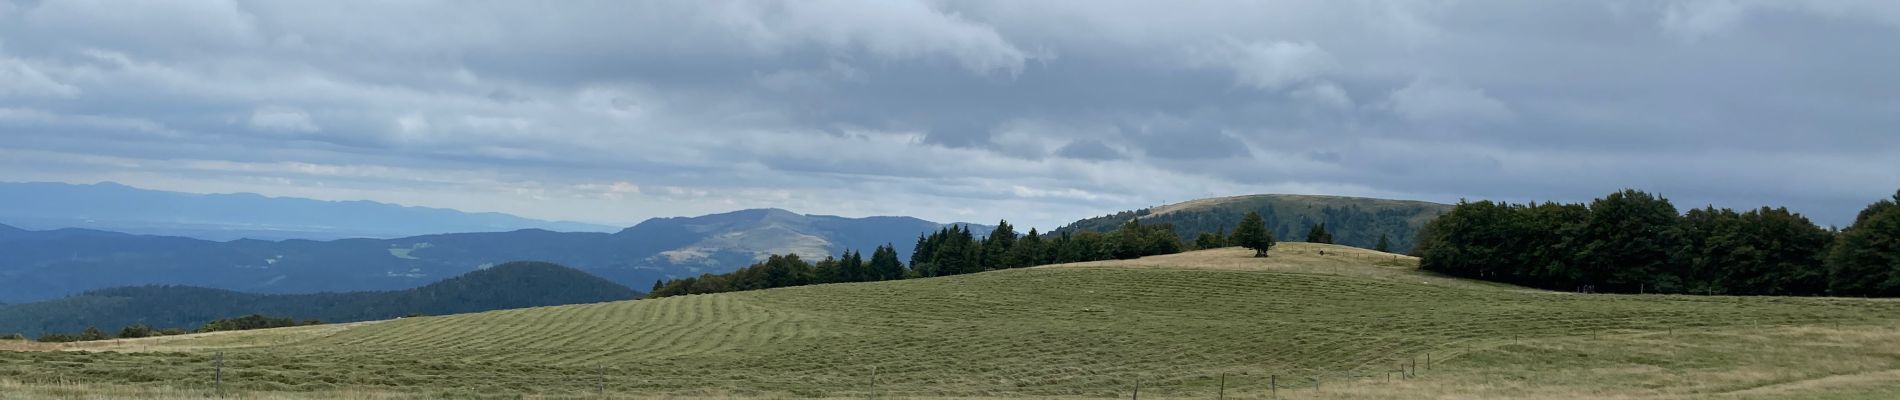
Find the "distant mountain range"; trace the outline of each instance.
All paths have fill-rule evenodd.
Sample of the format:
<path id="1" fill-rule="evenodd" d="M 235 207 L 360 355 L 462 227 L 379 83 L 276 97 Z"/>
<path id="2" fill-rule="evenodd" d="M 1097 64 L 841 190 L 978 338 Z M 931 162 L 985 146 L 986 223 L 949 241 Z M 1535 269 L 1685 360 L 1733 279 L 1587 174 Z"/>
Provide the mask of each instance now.
<path id="1" fill-rule="evenodd" d="M 50 299 L 95 289 L 144 285 L 182 285 L 273 294 L 405 289 L 505 262 L 525 260 L 546 261 L 574 267 L 630 287 L 646 289 L 659 279 L 728 272 L 773 254 L 793 253 L 816 259 L 850 249 L 868 252 L 879 245 L 891 244 L 906 258 L 918 235 L 941 228 L 943 224 L 907 217 L 850 218 L 799 214 L 777 209 L 757 209 L 687 218 L 655 218 L 615 233 L 521 230 L 506 232 L 438 234 L 389 239 L 295 240 L 271 241 L 247 239 L 223 242 L 172 236 L 137 235 L 88 229 L 26 230 L 0 225 L 0 303 L 16 303 Z M 977 234 L 986 234 L 991 227 L 972 225 Z"/>
<path id="2" fill-rule="evenodd" d="M 530 220 L 499 214 L 476 214 L 366 202 L 334 202 L 240 194 L 202 195 L 144 190 L 109 183 L 90 185 L 0 183 L 0 223 L 36 222 L 19 227 L 0 225 L 0 304 L 40 301 L 103 288 L 149 285 L 181 285 L 264 294 L 402 290 L 507 262 L 529 260 L 567 265 L 629 287 L 645 289 L 658 280 L 732 271 L 774 254 L 795 253 L 815 260 L 850 249 L 868 252 L 880 245 L 893 244 L 901 258 L 909 256 L 918 236 L 947 225 L 908 217 L 851 218 L 800 214 L 778 209 L 755 209 L 693 217 L 656 218 L 610 233 L 600 227 Z M 1368 248 L 1386 234 L 1399 252 L 1409 251 L 1418 227 L 1451 206 L 1436 203 L 1328 196 L 1256 195 L 1198 200 L 1080 220 L 1063 227 L 1057 232 L 1108 231 L 1131 219 L 1172 224 L 1187 242 L 1200 232 L 1232 228 L 1246 211 L 1261 212 L 1280 240 L 1301 240 L 1311 224 L 1326 223 L 1338 243 Z M 149 225 L 146 233 L 211 229 L 231 234 L 252 226 L 266 231 L 334 234 L 412 230 L 453 230 L 473 232 L 327 240 L 216 240 L 170 235 L 136 234 L 87 227 L 109 225 L 99 221 L 140 221 Z M 542 229 L 488 230 L 520 224 L 548 224 L 598 232 L 560 232 Z M 964 224 L 980 237 L 989 233 L 991 226 Z M 89 221 L 60 229 L 56 221 Z"/>
<path id="3" fill-rule="evenodd" d="M 316 319 L 330 323 L 387 319 L 413 314 L 440 315 L 517 308 L 626 300 L 635 298 L 640 294 L 628 288 L 575 269 L 549 263 L 519 262 L 498 265 L 417 288 L 394 291 L 277 295 L 255 294 L 188 286 L 145 286 L 102 289 L 50 301 L 0 306 L 0 334 L 23 333 L 33 337 L 46 332 L 73 333 L 90 326 L 109 332 L 136 323 L 158 328 L 195 328 L 213 320 L 257 314 L 301 320 Z"/>
<path id="4" fill-rule="evenodd" d="M 1054 232 L 1105 232 L 1113 230 L 1130 220 L 1138 219 L 1144 223 L 1165 223 L 1174 225 L 1176 233 L 1190 244 L 1200 232 L 1231 231 L 1248 211 L 1261 214 L 1269 230 L 1281 241 L 1303 241 L 1313 225 L 1325 223 L 1336 244 L 1367 248 L 1374 247 L 1382 234 L 1391 240 L 1392 252 L 1405 253 L 1412 249 L 1418 229 L 1437 216 L 1450 210 L 1450 205 L 1429 202 L 1336 196 L 1265 194 L 1202 199 L 1080 220 L 1059 228 Z"/>
<path id="5" fill-rule="evenodd" d="M 267 197 L 255 194 L 197 194 L 141 189 L 109 182 L 86 185 L 58 183 L 0 183 L 0 222 L 28 229 L 84 228 L 127 233 L 190 237 L 220 241 L 244 238 L 268 240 L 296 239 L 389 238 L 441 233 L 470 232 L 496 232 L 530 229 L 582 232 L 613 232 L 618 227 L 572 222 L 542 221 L 498 213 L 470 213 L 449 209 L 413 207 L 368 201 L 327 201 L 295 198 Z"/>

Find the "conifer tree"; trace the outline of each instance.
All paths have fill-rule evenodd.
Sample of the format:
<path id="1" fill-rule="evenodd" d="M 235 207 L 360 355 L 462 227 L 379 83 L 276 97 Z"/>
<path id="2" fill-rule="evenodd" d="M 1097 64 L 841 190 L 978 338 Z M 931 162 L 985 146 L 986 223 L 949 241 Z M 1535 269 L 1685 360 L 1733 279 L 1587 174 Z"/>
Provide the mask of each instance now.
<path id="1" fill-rule="evenodd" d="M 1324 222 L 1320 224 L 1316 224 L 1311 227 L 1307 235 L 1306 242 L 1313 243 L 1332 244 L 1332 235 L 1326 230 Z"/>
<path id="2" fill-rule="evenodd" d="M 1381 252 L 1391 252 L 1391 244 L 1387 235 L 1381 233 L 1381 235 L 1373 250 Z"/>
<path id="3" fill-rule="evenodd" d="M 857 282 L 868 281 L 869 275 L 865 270 L 861 253 L 854 250 L 848 250 L 841 257 L 839 261 L 839 266 L 840 272 L 839 281 L 844 282 Z"/>
<path id="4" fill-rule="evenodd" d="M 903 265 L 898 259 L 893 245 L 887 244 L 877 248 L 874 252 L 869 265 L 876 280 L 892 280 L 903 279 L 906 272 Z"/>
<path id="5" fill-rule="evenodd" d="M 1044 241 L 1037 229 L 1032 228 L 1025 236 L 1015 243 L 1014 247 L 1009 250 L 1005 259 L 1005 268 L 1018 268 L 1038 265 L 1042 264 L 1040 258 L 1043 251 Z"/>
<path id="6" fill-rule="evenodd" d="M 1000 220 L 997 226 L 985 239 L 982 244 L 982 258 L 979 263 L 979 270 L 1000 269 L 1013 267 L 1009 261 L 1008 256 L 1018 239 L 1013 227 L 1005 220 Z"/>
<path id="7" fill-rule="evenodd" d="M 848 273 L 842 268 L 842 264 L 839 259 L 828 256 L 825 259 L 821 260 L 814 265 L 814 274 L 816 283 L 825 283 L 848 282 Z M 849 250 L 844 253 L 845 258 L 849 256 Z"/>
<path id="8" fill-rule="evenodd" d="M 1255 257 L 1266 257 L 1268 251 L 1275 243 L 1272 233 L 1267 231 L 1263 220 L 1258 213 L 1250 212 L 1243 217 L 1236 228 L 1229 243 L 1255 250 Z"/>
<path id="9" fill-rule="evenodd" d="M 931 241 L 927 239 L 926 235 L 921 233 L 913 249 L 913 253 L 909 260 L 910 266 L 915 267 L 920 264 L 929 263 L 931 257 L 935 251 Z M 941 237 L 947 232 L 947 228 L 941 228 L 933 237 Z"/>

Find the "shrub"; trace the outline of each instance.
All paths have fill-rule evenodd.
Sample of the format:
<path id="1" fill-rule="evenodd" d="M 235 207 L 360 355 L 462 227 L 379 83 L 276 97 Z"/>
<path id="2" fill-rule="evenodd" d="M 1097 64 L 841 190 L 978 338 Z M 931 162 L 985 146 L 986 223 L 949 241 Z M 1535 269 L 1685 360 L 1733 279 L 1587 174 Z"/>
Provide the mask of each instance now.
<path id="1" fill-rule="evenodd" d="M 110 339 L 110 337 L 106 335 L 101 331 L 95 327 L 89 326 L 83 332 L 79 334 L 78 339 L 80 341 L 93 341 Z"/>
<path id="2" fill-rule="evenodd" d="M 118 336 L 120 338 L 141 338 L 153 336 L 153 330 L 149 327 L 143 324 L 135 324 L 123 327 Z"/>

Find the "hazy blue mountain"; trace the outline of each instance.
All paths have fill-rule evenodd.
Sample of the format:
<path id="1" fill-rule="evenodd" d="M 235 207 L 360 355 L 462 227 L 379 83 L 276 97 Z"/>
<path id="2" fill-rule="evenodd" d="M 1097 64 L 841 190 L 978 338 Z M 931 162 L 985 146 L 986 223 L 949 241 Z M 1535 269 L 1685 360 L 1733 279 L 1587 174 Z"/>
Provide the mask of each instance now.
<path id="1" fill-rule="evenodd" d="M 0 221 L 25 229 L 83 228 L 132 233 L 190 237 L 220 241 L 244 238 L 272 240 L 291 239 L 388 238 L 437 233 L 462 232 L 494 232 L 527 229 L 591 232 L 612 232 L 614 227 L 582 223 L 542 221 L 498 213 L 470 213 L 449 209 L 414 207 L 367 201 L 326 201 L 296 198 L 268 197 L 248 193 L 228 194 L 197 194 L 141 189 L 108 182 L 88 185 L 57 183 L 0 183 Z"/>
<path id="2" fill-rule="evenodd" d="M 25 234 L 27 231 L 16 227 L 0 224 L 0 240 L 5 240 L 20 235 Z"/>
<path id="3" fill-rule="evenodd" d="M 1203 199 L 1079 220 L 1060 228 L 1055 232 L 1112 231 L 1130 219 L 1138 219 L 1145 223 L 1163 223 L 1175 225 L 1177 235 L 1190 244 L 1200 232 L 1231 231 L 1247 212 L 1256 212 L 1262 215 L 1269 230 L 1281 241 L 1303 241 L 1312 225 L 1324 223 L 1334 236 L 1336 244 L 1372 248 L 1383 234 L 1392 241 L 1392 251 L 1402 253 L 1410 251 L 1419 228 L 1425 223 L 1451 209 L 1450 205 L 1419 201 L 1333 196 L 1273 194 L 1264 194 Z"/>
<path id="4" fill-rule="evenodd" d="M 492 265 L 519 260 L 545 261 L 570 266 L 630 287 L 647 289 L 655 280 L 731 271 L 772 254 L 794 253 L 816 259 L 851 249 L 867 252 L 884 243 L 895 245 L 899 254 L 908 255 L 919 234 L 941 228 L 942 224 L 909 217 L 850 218 L 802 215 L 783 210 L 742 210 L 691 218 L 655 218 L 615 233 L 532 230 L 425 235 L 390 239 L 292 240 L 238 240 L 223 242 L 171 236 L 136 235 L 92 230 L 0 231 L 0 302 L 15 303 L 50 299 L 95 289 L 147 285 L 183 285 L 270 294 L 406 289 Z M 976 232 L 985 233 L 990 227 L 972 226 Z"/>
<path id="5" fill-rule="evenodd" d="M 157 328 L 195 328 L 213 320 L 257 314 L 301 320 L 316 319 L 328 322 L 345 322 L 386 319 L 413 314 L 439 315 L 504 309 L 636 299 L 640 294 L 626 287 L 575 269 L 548 263 L 514 261 L 411 289 L 394 291 L 273 295 L 245 293 L 227 290 L 185 286 L 142 286 L 101 289 L 49 301 L 0 306 L 0 334 L 23 333 L 33 337 L 45 332 L 76 332 L 93 325 L 109 332 L 137 322 Z"/>

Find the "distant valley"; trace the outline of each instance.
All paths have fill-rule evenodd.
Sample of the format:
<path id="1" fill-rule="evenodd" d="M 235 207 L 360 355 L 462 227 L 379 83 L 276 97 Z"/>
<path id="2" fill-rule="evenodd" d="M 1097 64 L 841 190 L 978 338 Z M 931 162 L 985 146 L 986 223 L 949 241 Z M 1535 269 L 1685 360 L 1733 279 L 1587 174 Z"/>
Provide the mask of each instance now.
<path id="1" fill-rule="evenodd" d="M 28 230 L 0 225 L 0 302 L 17 303 L 50 299 L 94 289 L 157 284 L 194 286 L 259 293 L 299 293 L 407 289 L 501 263 L 524 260 L 553 262 L 577 268 L 630 287 L 645 289 L 660 279 L 734 270 L 772 254 L 797 254 L 816 259 L 848 249 L 864 251 L 889 243 L 907 257 L 918 235 L 945 225 L 909 217 L 850 218 L 799 214 L 777 209 L 755 209 L 696 217 L 656 218 L 614 233 L 521 230 L 506 232 L 438 234 L 389 239 L 295 240 L 239 240 L 223 242 L 172 236 L 139 235 L 84 229 Z M 972 225 L 973 230 L 986 235 L 989 227 Z"/>
<path id="2" fill-rule="evenodd" d="M 177 285 L 265 294 L 403 290 L 511 261 L 543 261 L 569 266 L 628 287 L 645 290 L 660 280 L 734 271 L 773 254 L 797 254 L 813 261 L 848 250 L 867 252 L 881 245 L 892 245 L 901 259 L 908 260 L 918 237 L 949 225 L 910 217 L 844 217 L 800 214 L 780 209 L 755 209 L 693 217 L 654 218 L 615 232 L 565 232 L 537 229 L 326 240 L 212 240 L 171 235 L 147 235 L 81 228 L 53 229 L 0 225 L 0 304 L 48 300 L 99 289 L 148 285 Z M 1419 226 L 1450 207 L 1437 203 L 1329 196 L 1254 195 L 1200 200 L 1079 220 L 1050 233 L 1111 231 L 1132 218 L 1147 224 L 1171 224 L 1185 244 L 1200 233 L 1229 229 L 1248 211 L 1260 212 L 1281 241 L 1297 241 L 1310 225 L 1324 222 L 1337 238 L 1335 243 L 1370 248 L 1382 236 L 1389 237 L 1396 252 L 1409 251 Z M 525 223 L 500 214 L 469 214 L 451 210 L 410 208 L 370 202 L 328 202 L 243 195 L 197 195 L 150 191 L 114 185 L 0 184 L 0 203 L 22 203 L 36 195 L 39 219 L 79 218 L 74 209 L 117 210 L 119 216 L 133 215 L 141 203 L 172 213 L 214 215 L 240 225 L 270 225 L 303 217 L 265 217 L 280 214 L 326 219 L 347 230 L 383 230 L 382 220 L 401 221 L 418 213 L 461 217 L 476 216 Z M 959 223 L 978 237 L 987 236 L 992 226 Z M 13 224 L 5 215 L 25 213 L 17 209 L 0 212 L 0 223 Z M 44 194 L 63 191 L 77 201 Z"/>
<path id="3" fill-rule="evenodd" d="M 395 318 L 414 314 L 437 315 L 530 307 L 602 302 L 632 299 L 639 295 L 634 290 L 571 268 L 540 262 L 515 262 L 479 270 L 416 288 L 394 291 L 266 295 L 187 286 L 142 286 L 102 289 L 50 301 L 0 306 L 0 335 L 19 333 L 34 336 L 49 332 L 69 333 L 92 327 L 112 331 L 135 323 L 158 328 L 194 328 L 212 320 L 257 314 L 301 320 L 313 319 L 328 322 L 347 322 Z"/>

